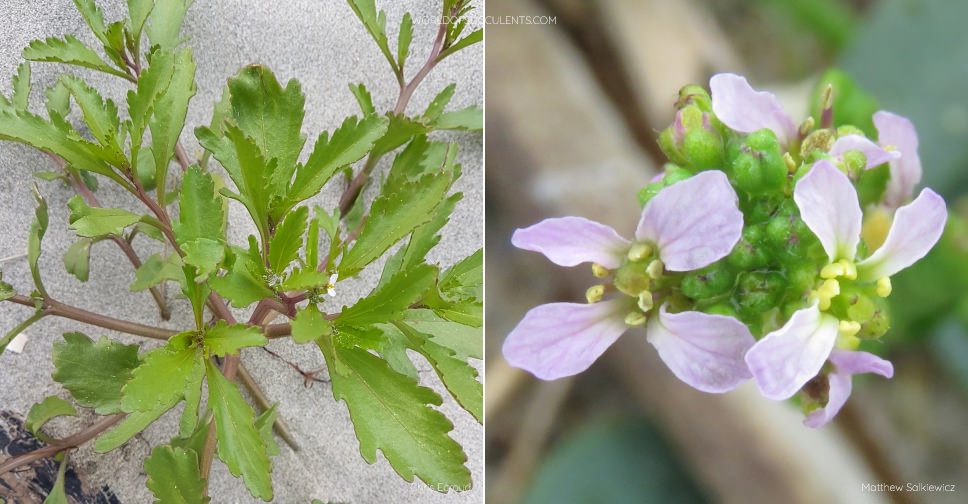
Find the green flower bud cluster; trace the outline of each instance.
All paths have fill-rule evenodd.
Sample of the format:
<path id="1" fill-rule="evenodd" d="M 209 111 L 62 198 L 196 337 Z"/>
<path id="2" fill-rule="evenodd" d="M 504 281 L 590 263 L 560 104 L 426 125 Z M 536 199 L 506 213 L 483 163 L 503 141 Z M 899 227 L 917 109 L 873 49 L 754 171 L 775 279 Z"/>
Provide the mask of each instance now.
<path id="1" fill-rule="evenodd" d="M 809 118 L 801 127 L 798 139 L 788 146 L 783 146 L 773 131 L 764 129 L 747 134 L 736 132 L 724 126 L 713 113 L 709 94 L 701 86 L 691 85 L 681 89 L 674 123 L 660 133 L 659 144 L 672 162 L 665 165 L 663 176 L 639 190 L 638 199 L 644 205 L 664 188 L 702 171 L 716 169 L 724 172 L 735 189 L 744 218 L 742 237 L 728 256 L 699 270 L 681 273 L 665 272 L 660 285 L 641 268 L 623 267 L 617 272 L 616 285 L 633 291 L 648 290 L 671 303 L 674 310 L 696 310 L 735 317 L 747 324 L 758 337 L 777 328 L 795 312 L 817 299 L 842 321 L 859 321 L 860 327 L 853 335 L 860 339 L 874 339 L 884 334 L 890 323 L 887 304 L 880 287 L 856 284 L 853 280 L 840 278 L 836 293 L 831 283 L 825 287 L 821 272 L 830 262 L 818 239 L 802 220 L 792 194 L 796 183 L 818 159 L 830 159 L 856 184 L 862 205 L 879 201 L 883 196 L 889 175 L 887 164 L 868 170 L 866 156 L 860 151 L 846 151 L 835 158 L 828 153 L 836 140 L 845 135 L 867 135 L 856 126 L 818 127 Z M 857 257 L 867 256 L 866 246 L 861 241 Z"/>

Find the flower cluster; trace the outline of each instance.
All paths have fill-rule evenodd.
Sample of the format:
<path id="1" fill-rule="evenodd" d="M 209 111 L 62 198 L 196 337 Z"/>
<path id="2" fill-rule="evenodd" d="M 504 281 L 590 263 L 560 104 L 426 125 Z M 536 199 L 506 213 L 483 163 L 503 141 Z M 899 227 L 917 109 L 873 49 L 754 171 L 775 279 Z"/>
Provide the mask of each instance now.
<path id="1" fill-rule="evenodd" d="M 704 392 L 725 393 L 751 378 L 766 398 L 783 401 L 799 393 L 809 427 L 828 423 L 848 399 L 853 374 L 874 373 L 890 378 L 894 367 L 884 359 L 858 349 L 863 340 L 878 340 L 890 326 L 886 298 L 892 291 L 890 276 L 922 259 L 940 238 L 948 216 L 944 200 L 930 188 L 911 198 L 921 176 L 917 134 L 909 120 L 885 111 L 875 113 L 876 142 L 852 125 L 834 127 L 829 88 L 819 126 L 809 117 L 799 128 L 770 93 L 754 90 L 742 76 L 721 73 L 710 79 L 710 93 L 695 85 L 682 88 L 674 123 L 660 134 L 659 143 L 671 160 L 664 172 L 638 194 L 643 213 L 631 240 L 608 226 L 579 217 L 550 218 L 515 232 L 511 243 L 518 248 L 539 252 L 558 265 L 571 267 L 587 262 L 601 282 L 586 290 L 587 303 L 551 303 L 532 308 L 505 339 L 503 352 L 508 362 L 548 381 L 584 371 L 630 327 L 645 326 L 646 337 L 672 372 L 683 382 Z"/>

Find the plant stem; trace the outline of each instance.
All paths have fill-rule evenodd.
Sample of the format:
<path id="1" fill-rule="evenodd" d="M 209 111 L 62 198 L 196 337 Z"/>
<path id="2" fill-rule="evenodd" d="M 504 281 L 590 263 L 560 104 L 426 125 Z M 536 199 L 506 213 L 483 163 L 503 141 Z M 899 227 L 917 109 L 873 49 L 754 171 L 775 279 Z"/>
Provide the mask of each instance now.
<path id="1" fill-rule="evenodd" d="M 104 417 L 87 428 L 76 434 L 47 446 L 15 457 L 9 458 L 0 465 L 0 475 L 1 475 L 15 468 L 56 454 L 62 451 L 78 447 L 83 444 L 92 439 L 121 420 L 125 415 L 119 414 Z"/>
<path id="2" fill-rule="evenodd" d="M 448 24 L 441 22 L 439 28 L 438 33 L 428 59 L 410 82 L 402 86 L 403 80 L 399 78 L 401 85 L 400 91 L 392 113 L 396 115 L 403 115 L 414 91 L 434 67 L 438 63 L 437 59 L 442 50 Z M 371 151 L 363 168 L 350 182 L 340 199 L 339 207 L 341 216 L 345 216 L 352 207 L 375 166 L 384 153 L 377 154 Z"/>
<path id="3" fill-rule="evenodd" d="M 88 311 L 53 300 L 49 298 L 43 301 L 43 312 L 47 315 L 52 315 L 70 319 L 107 329 L 155 339 L 166 340 L 178 332 L 174 330 L 150 326 L 114 318 Z M 29 307 L 35 307 L 35 299 L 18 294 L 6 300 Z"/>
<path id="4" fill-rule="evenodd" d="M 71 184 L 75 189 L 86 201 L 89 206 L 94 207 L 102 207 L 97 198 L 89 188 L 73 172 L 68 169 L 67 164 L 60 156 L 47 151 L 42 151 L 53 159 L 58 166 L 65 172 Z M 112 234 L 108 236 L 120 248 L 136 271 L 143 265 L 130 243 L 117 235 Z M 170 320 L 170 312 L 168 308 L 163 295 L 154 285 L 148 289 L 159 308 L 161 318 L 164 320 Z"/>

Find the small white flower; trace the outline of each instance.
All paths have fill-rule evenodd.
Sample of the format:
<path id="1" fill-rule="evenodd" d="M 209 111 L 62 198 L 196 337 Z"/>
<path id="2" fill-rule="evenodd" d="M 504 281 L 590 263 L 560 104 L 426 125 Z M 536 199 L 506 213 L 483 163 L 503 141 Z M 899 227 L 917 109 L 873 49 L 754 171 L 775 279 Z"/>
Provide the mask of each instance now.
<path id="1" fill-rule="evenodd" d="M 335 295 L 335 284 L 337 283 L 338 275 L 339 274 L 333 273 L 329 278 L 326 288 L 327 288 L 327 294 L 332 297 L 336 296 Z"/>

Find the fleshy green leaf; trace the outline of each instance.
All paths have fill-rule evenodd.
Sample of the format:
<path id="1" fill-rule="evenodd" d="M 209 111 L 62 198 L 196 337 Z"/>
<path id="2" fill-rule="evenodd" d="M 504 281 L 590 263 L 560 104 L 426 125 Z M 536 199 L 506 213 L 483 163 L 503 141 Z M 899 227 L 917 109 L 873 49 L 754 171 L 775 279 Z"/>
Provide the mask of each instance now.
<path id="1" fill-rule="evenodd" d="M 254 412 L 244 400 L 238 390 L 238 385 L 226 379 L 209 360 L 206 365 L 209 388 L 209 405 L 214 412 L 216 431 L 218 442 L 218 456 L 228 467 L 233 476 L 242 476 L 246 487 L 252 495 L 267 501 L 271 500 L 273 494 L 270 476 L 271 465 L 267 453 L 267 449 L 259 431 L 254 424 Z"/>
<path id="2" fill-rule="evenodd" d="M 155 4 L 154 0 L 127 0 L 129 16 L 131 23 L 130 28 L 133 34 L 133 38 L 136 40 L 140 39 L 141 34 L 144 27 L 145 23 Z"/>
<path id="3" fill-rule="evenodd" d="M 168 280 L 176 281 L 183 286 L 186 282 L 186 278 L 183 269 L 183 264 L 177 253 L 172 253 L 169 257 L 163 260 L 159 254 L 155 254 L 149 257 L 136 272 L 136 280 L 131 284 L 130 291 L 135 292 L 145 290 L 162 282 Z"/>
<path id="4" fill-rule="evenodd" d="M 174 69 L 170 82 L 163 96 L 158 98 L 149 125 L 152 137 L 151 149 L 155 162 L 157 190 L 163 194 L 166 185 L 169 162 L 174 155 L 175 145 L 183 129 L 189 102 L 196 92 L 194 80 L 196 65 L 192 58 L 192 52 L 189 47 L 175 52 Z M 173 0 L 159 3 L 152 16 L 152 27 L 158 20 L 159 7 L 163 12 L 169 4 L 181 4 L 182 0 Z M 166 44 L 152 40 L 152 44 Z M 177 28 L 174 35 L 177 37 Z"/>
<path id="5" fill-rule="evenodd" d="M 2 270 L 0 270 L 0 301 L 4 301 L 13 297 L 17 294 L 15 289 L 11 285 L 7 283 L 2 281 Z"/>
<path id="6" fill-rule="evenodd" d="M 118 130 L 120 122 L 117 108 L 111 100 L 103 100 L 99 93 L 80 79 L 69 76 L 61 76 L 61 81 L 71 93 L 83 114 L 85 122 L 90 129 L 91 133 L 106 150 L 105 152 L 111 156 L 109 161 L 116 166 L 124 166 L 127 162 L 118 138 Z"/>
<path id="7" fill-rule="evenodd" d="M 403 69 L 407 58 L 409 54 L 409 49 L 413 33 L 412 19 L 410 13 L 408 12 L 402 17 L 398 36 L 397 59 L 397 63 L 399 68 Z"/>
<path id="8" fill-rule="evenodd" d="M 296 316 L 291 323 L 291 333 L 293 340 L 297 343 L 309 343 L 323 336 L 329 336 L 332 332 L 332 323 L 324 318 L 320 313 L 315 305 L 311 304 L 304 309 L 297 312 Z"/>
<path id="9" fill-rule="evenodd" d="M 484 34 L 483 29 L 478 29 L 459 40 L 446 49 L 441 52 L 436 61 L 440 61 L 452 54 L 464 48 L 479 42 L 483 41 Z"/>
<path id="10" fill-rule="evenodd" d="M 464 299 L 470 299 L 483 301 L 483 249 L 478 249 L 475 253 L 462 260 L 444 272 L 438 283 L 438 289 L 443 297 L 451 300 Z"/>
<path id="11" fill-rule="evenodd" d="M 73 131 L 73 126 L 64 120 L 70 112 L 70 92 L 64 84 L 58 80 L 54 85 L 46 90 L 45 94 L 47 99 L 45 105 L 52 122 L 58 124 L 61 129 L 67 132 Z"/>
<path id="12" fill-rule="evenodd" d="M 443 112 L 445 107 L 450 101 L 456 89 L 456 84 L 452 83 L 444 88 L 430 103 L 427 108 L 422 117 L 422 119 L 430 123 L 432 123 L 438 119 Z"/>
<path id="13" fill-rule="evenodd" d="M 477 380 L 478 372 L 465 361 L 455 357 L 456 352 L 430 340 L 428 336 L 420 333 L 404 323 L 396 322 L 396 327 L 411 341 L 411 348 L 421 353 L 432 364 L 438 375 L 453 397 L 461 406 L 477 418 L 478 422 L 483 422 L 483 385 Z"/>
<path id="14" fill-rule="evenodd" d="M 101 453 L 110 451 L 125 443 L 152 423 L 168 410 L 171 406 L 166 407 L 163 405 L 154 410 L 148 411 L 136 411 L 127 415 L 125 418 L 118 426 L 102 435 L 95 441 L 94 448 L 96 452 Z"/>
<path id="15" fill-rule="evenodd" d="M 435 209 L 439 206 L 451 184 L 451 174 L 444 172 L 427 174 L 415 182 L 389 186 L 385 184 L 381 195 L 374 201 L 367 219 L 356 241 L 344 255 L 338 269 L 341 279 L 354 275 L 365 266 L 380 256 L 395 243 L 420 226 L 433 218 Z"/>
<path id="16" fill-rule="evenodd" d="M 405 323 L 419 332 L 429 336 L 432 341 L 454 351 L 456 359 L 465 360 L 470 357 L 482 360 L 483 355 L 482 329 L 461 324 L 440 317 L 431 310 L 425 309 L 412 309 L 406 311 L 401 320 Z"/>
<path id="17" fill-rule="evenodd" d="M 441 236 L 437 233 L 447 222 L 457 202 L 462 199 L 462 193 L 456 193 L 447 198 L 436 211 L 432 220 L 414 230 L 407 245 L 401 248 L 386 262 L 378 285 L 382 286 L 398 271 L 410 268 L 422 262 L 430 250 L 439 243 Z"/>
<path id="18" fill-rule="evenodd" d="M 483 110 L 476 106 L 470 106 L 461 110 L 443 113 L 433 124 L 434 129 L 443 130 L 452 130 L 483 131 Z"/>
<path id="19" fill-rule="evenodd" d="M 194 352 L 194 361 L 192 369 L 186 380 L 184 392 L 185 404 L 182 416 L 179 425 L 179 434 L 184 437 L 188 437 L 197 428 L 202 384 L 205 374 L 204 356 L 202 352 Z"/>
<path id="20" fill-rule="evenodd" d="M 103 42 L 107 43 L 105 36 L 106 31 L 103 14 L 93 0 L 74 0 L 74 3 L 87 24 L 91 29 L 95 36 Z"/>
<path id="21" fill-rule="evenodd" d="M 79 236 L 92 238 L 111 234 L 121 236 L 125 228 L 132 225 L 140 220 L 140 216 L 122 209 L 93 207 L 88 206 L 80 195 L 75 195 L 68 201 L 68 206 L 72 211 L 69 219 L 70 227 L 76 231 Z"/>
<path id="22" fill-rule="evenodd" d="M 130 117 L 131 127 L 132 147 L 133 151 L 140 147 L 143 140 L 143 134 L 160 97 L 162 97 L 170 85 L 175 71 L 174 52 L 160 48 L 151 53 L 150 62 L 142 71 L 138 79 L 137 88 L 127 92 L 128 113 Z"/>
<path id="23" fill-rule="evenodd" d="M 359 121 L 353 116 L 346 118 L 340 127 L 334 131 L 330 139 L 325 132 L 320 135 L 306 164 L 298 167 L 290 192 L 289 198 L 295 203 L 306 199 L 316 194 L 334 174 L 343 168 L 363 158 L 373 147 L 375 142 L 385 135 L 388 123 L 384 117 L 369 115 Z"/>
<path id="24" fill-rule="evenodd" d="M 408 270 L 399 272 L 395 275 L 384 285 L 342 312 L 335 320 L 336 325 L 360 326 L 388 321 L 397 318 L 412 304 L 419 299 L 421 295 L 433 282 L 437 272 L 436 268 L 430 265 L 422 264 Z"/>
<path id="25" fill-rule="evenodd" d="M 278 403 L 276 403 L 257 417 L 255 421 L 255 427 L 259 432 L 266 447 L 266 452 L 269 457 L 275 456 L 281 453 L 279 448 L 273 436 L 273 425 L 279 413 L 277 409 Z"/>
<path id="26" fill-rule="evenodd" d="M 94 408 L 97 413 L 103 415 L 120 412 L 121 389 L 130 378 L 132 370 L 139 365 L 137 345 L 123 345 L 103 337 L 96 344 L 82 333 L 64 333 L 64 342 L 55 342 L 53 346 L 52 358 L 55 369 L 52 377 L 69 391 L 76 401 L 83 406 Z"/>
<path id="27" fill-rule="evenodd" d="M 318 266 L 319 229 L 319 218 L 314 218 L 310 220 L 306 238 L 305 249 L 305 261 L 307 269 L 316 269 Z"/>
<path id="28" fill-rule="evenodd" d="M 94 51 L 72 35 L 66 35 L 64 39 L 48 38 L 44 41 L 34 40 L 24 49 L 22 54 L 24 58 L 31 61 L 56 62 L 70 64 L 90 68 L 127 79 L 132 77 L 104 62 Z"/>
<path id="29" fill-rule="evenodd" d="M 257 327 L 251 327 L 243 324 L 229 325 L 221 319 L 214 327 L 205 331 L 202 337 L 203 344 L 208 351 L 217 356 L 223 356 L 236 353 L 243 347 L 262 346 L 268 342 L 265 336 Z"/>
<path id="30" fill-rule="evenodd" d="M 293 271 L 280 286 L 279 290 L 283 291 L 308 290 L 323 287 L 328 285 L 329 277 L 328 273 L 309 268 L 301 268 Z"/>
<path id="31" fill-rule="evenodd" d="M 243 308 L 256 301 L 274 296 L 273 291 L 266 286 L 263 280 L 255 275 L 249 267 L 249 262 L 246 256 L 240 253 L 235 255 L 233 262 L 227 273 L 220 277 L 213 277 L 209 279 L 209 285 L 222 296 L 230 300 L 233 306 L 237 308 Z"/>
<path id="32" fill-rule="evenodd" d="M 121 407 L 125 412 L 151 411 L 163 406 L 171 407 L 182 399 L 186 383 L 196 363 L 194 347 L 177 349 L 170 343 L 163 347 L 147 352 L 143 357 L 143 362 L 132 371 L 131 378 L 122 389 Z"/>
<path id="33" fill-rule="evenodd" d="M 27 249 L 28 261 L 30 269 L 35 286 L 40 293 L 46 296 L 46 292 L 42 282 L 38 262 L 41 252 L 41 244 L 48 226 L 48 209 L 46 201 L 42 198 L 36 185 L 32 185 L 32 189 L 37 205 L 35 212 L 35 218 L 31 223 L 28 238 L 28 245 Z"/>
<path id="34" fill-rule="evenodd" d="M 351 91 L 354 95 L 361 109 L 361 111 L 364 116 L 368 116 L 375 113 L 375 109 L 373 105 L 371 95 L 363 83 L 354 85 L 353 83 L 349 85 Z"/>
<path id="35" fill-rule="evenodd" d="M 158 502 L 169 504 L 204 504 L 210 502 L 209 498 L 203 496 L 206 484 L 199 474 L 199 462 L 197 454 L 193 451 L 162 445 L 153 448 L 151 455 L 144 460 L 144 469 L 148 476 L 146 485 L 153 493 Z"/>
<path id="36" fill-rule="evenodd" d="M 175 48 L 181 40 L 179 35 L 186 11 L 194 0 L 156 0 L 155 5 L 151 13 L 147 34 L 151 45 L 159 45 L 163 48 Z"/>
<path id="37" fill-rule="evenodd" d="M 39 430 L 51 419 L 58 416 L 76 416 L 76 410 L 70 402 L 55 396 L 51 396 L 32 406 L 28 414 L 25 423 L 25 428 L 36 436 L 44 439 L 44 435 Z"/>
<path id="38" fill-rule="evenodd" d="M 385 28 L 386 24 L 386 17 L 383 11 L 377 12 L 374 4 L 374 0 L 348 0 L 349 4 L 370 34 L 396 73 L 398 69 L 396 62 L 390 51 Z"/>
<path id="39" fill-rule="evenodd" d="M 195 266 L 195 273 L 194 282 L 204 282 L 218 267 L 224 257 L 225 251 L 225 246 L 221 243 L 217 241 L 205 238 L 196 238 L 196 239 L 183 244 L 182 248 L 185 253 L 183 259 L 186 265 Z"/>
<path id="40" fill-rule="evenodd" d="M 252 65 L 245 68 L 229 81 L 230 96 L 233 117 L 243 133 L 254 141 L 265 160 L 276 159 L 276 169 L 273 175 L 273 187 L 286 190 L 295 170 L 296 162 L 305 142 L 305 137 L 301 132 L 305 100 L 298 81 L 291 79 L 283 89 L 269 68 L 259 65 Z M 281 214 L 272 216 L 280 219 Z"/>
<path id="41" fill-rule="evenodd" d="M 71 245 L 65 254 L 63 260 L 66 270 L 82 282 L 86 282 L 89 277 L 89 258 L 92 242 L 92 238 L 82 238 Z"/>
<path id="42" fill-rule="evenodd" d="M 270 242 L 269 255 L 269 268 L 276 272 L 283 272 L 288 265 L 298 257 L 299 250 L 303 244 L 303 235 L 306 231 L 308 211 L 308 207 L 302 206 L 289 213 L 277 228 Z"/>
<path id="43" fill-rule="evenodd" d="M 68 459 L 66 455 L 61 461 L 57 476 L 53 486 L 48 495 L 42 504 L 69 504 L 65 491 L 65 473 Z"/>
<path id="44" fill-rule="evenodd" d="M 92 171 L 109 177 L 125 186 L 130 186 L 124 180 L 107 165 L 102 157 L 102 150 L 100 146 L 78 139 L 70 137 L 65 131 L 37 116 L 24 111 L 13 114 L 0 112 L 0 139 L 24 143 L 40 149 L 52 152 L 65 159 L 69 165 L 79 169 Z"/>
<path id="45" fill-rule="evenodd" d="M 398 115 L 392 113 L 388 115 L 389 120 L 386 132 L 373 146 L 372 151 L 377 155 L 381 155 L 391 151 L 403 145 L 418 135 L 425 134 L 429 131 L 428 127 L 422 123 L 411 119 L 402 114 Z"/>
<path id="46" fill-rule="evenodd" d="M 18 67 L 17 72 L 14 76 L 12 84 L 13 90 L 11 97 L 11 105 L 18 110 L 26 110 L 29 102 L 29 97 L 31 86 L 30 75 L 31 75 L 29 63 L 24 61 Z"/>
<path id="47" fill-rule="evenodd" d="M 203 172 L 196 166 L 192 166 L 184 175 L 180 200 L 179 221 L 173 224 L 173 229 L 178 239 L 184 243 L 200 238 L 218 240 L 222 239 L 222 225 L 224 218 L 222 196 L 215 192 L 215 186 L 211 175 Z"/>
<path id="48" fill-rule="evenodd" d="M 361 349 L 334 346 L 328 337 L 316 340 L 326 360 L 332 381 L 334 397 L 346 402 L 359 441 L 362 456 L 369 464 L 376 461 L 376 450 L 380 449 L 395 471 L 408 481 L 413 481 L 414 474 L 433 488 L 467 487 L 470 483 L 470 471 L 463 465 L 467 458 L 457 443 L 446 434 L 453 429 L 452 423 L 431 405 L 441 405 L 441 398 L 430 389 L 418 386 L 415 381 L 390 369 L 385 361 Z"/>

